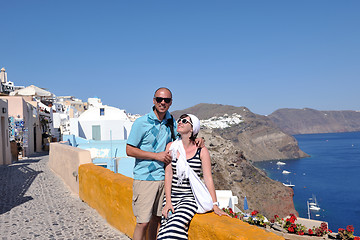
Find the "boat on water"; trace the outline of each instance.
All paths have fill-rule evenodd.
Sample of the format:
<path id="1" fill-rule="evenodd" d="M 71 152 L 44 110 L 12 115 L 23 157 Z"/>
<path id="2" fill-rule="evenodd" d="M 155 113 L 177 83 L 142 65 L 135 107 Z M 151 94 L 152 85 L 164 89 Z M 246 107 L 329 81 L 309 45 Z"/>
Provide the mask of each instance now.
<path id="1" fill-rule="evenodd" d="M 310 204 L 309 209 L 315 211 L 319 211 L 321 208 L 317 205 L 313 203 L 308 203 Z"/>
<path id="2" fill-rule="evenodd" d="M 313 195 L 314 196 L 307 201 L 308 218 L 311 219 L 311 212 L 316 212 L 315 215 L 317 217 L 321 216 L 320 215 L 318 211 L 320 211 L 321 208 L 320 208 L 318 204 L 315 196 Z"/>
<path id="3" fill-rule="evenodd" d="M 280 165 L 286 165 L 286 163 L 279 161 L 275 164 Z"/>
<path id="4" fill-rule="evenodd" d="M 282 174 L 287 174 L 291 173 L 291 172 L 284 170 L 283 169 Z"/>
<path id="5" fill-rule="evenodd" d="M 296 186 L 293 184 L 292 185 L 290 181 L 290 184 L 284 183 L 283 184 L 284 186 L 293 188 L 294 187 Z"/>
<path id="6" fill-rule="evenodd" d="M 321 209 L 318 204 L 315 196 L 313 194 L 313 198 L 308 199 L 310 200 L 309 205 L 309 209 L 315 211 L 319 211 Z"/>

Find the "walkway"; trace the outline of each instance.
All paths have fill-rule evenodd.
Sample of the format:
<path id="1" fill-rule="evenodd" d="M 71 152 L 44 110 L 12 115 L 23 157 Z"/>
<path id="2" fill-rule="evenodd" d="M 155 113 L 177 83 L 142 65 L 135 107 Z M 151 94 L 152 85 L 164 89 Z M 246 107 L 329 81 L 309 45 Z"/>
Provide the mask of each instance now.
<path id="1" fill-rule="evenodd" d="M 39 155 L 5 166 L 0 166 L 0 240 L 27 239 L 121 239 L 126 240 L 131 239 L 111 226 L 93 209 L 79 199 L 77 195 L 71 193 L 67 186 L 65 186 L 61 179 L 50 170 L 48 166 L 48 155 Z"/>

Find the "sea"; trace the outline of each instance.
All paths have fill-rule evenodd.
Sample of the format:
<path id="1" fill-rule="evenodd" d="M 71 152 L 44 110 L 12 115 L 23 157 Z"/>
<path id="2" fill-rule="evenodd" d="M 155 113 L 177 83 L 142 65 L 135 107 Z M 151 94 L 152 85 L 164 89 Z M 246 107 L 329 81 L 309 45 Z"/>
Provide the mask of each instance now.
<path id="1" fill-rule="evenodd" d="M 309 158 L 281 160 L 286 165 L 277 165 L 277 161 L 265 161 L 253 163 L 255 166 L 265 171 L 269 178 L 285 183 L 294 185 L 294 202 L 295 208 L 298 212 L 300 217 L 307 218 L 328 222 L 329 229 L 335 232 L 340 228 L 346 229 L 347 225 L 352 225 L 355 229 L 355 235 L 360 236 L 360 132 L 350 132 L 346 133 L 310 134 L 294 135 L 298 142 L 300 149 L 307 153 L 310 157 Z M 317 211 L 308 211 L 307 202 L 316 201 L 321 210 Z M 283 170 L 291 172 L 287 174 L 283 174 Z"/>

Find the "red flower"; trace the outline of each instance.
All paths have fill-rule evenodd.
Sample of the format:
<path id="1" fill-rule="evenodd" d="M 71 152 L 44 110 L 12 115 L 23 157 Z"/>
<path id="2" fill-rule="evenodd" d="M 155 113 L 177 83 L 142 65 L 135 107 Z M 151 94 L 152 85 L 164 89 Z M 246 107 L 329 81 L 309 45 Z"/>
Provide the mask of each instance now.
<path id="1" fill-rule="evenodd" d="M 313 235 L 313 233 L 312 229 L 309 229 L 308 232 L 309 235 Z"/>
<path id="2" fill-rule="evenodd" d="M 274 219 L 276 219 L 280 217 L 278 215 L 274 215 Z"/>
<path id="3" fill-rule="evenodd" d="M 315 231 L 315 235 L 317 236 L 321 236 L 325 233 L 320 229 L 322 228 L 316 228 Z"/>
<path id="4" fill-rule="evenodd" d="M 332 230 L 328 229 L 329 232 L 332 233 Z"/>
<path id="5" fill-rule="evenodd" d="M 256 210 L 255 210 L 250 214 L 253 216 L 257 215 L 259 212 Z"/>
<path id="6" fill-rule="evenodd" d="M 298 233 L 298 235 L 304 235 L 304 233 L 301 229 Z"/>
<path id="7" fill-rule="evenodd" d="M 353 225 L 348 225 L 346 230 L 349 232 L 353 233 L 354 231 L 354 229 Z"/>
<path id="8" fill-rule="evenodd" d="M 354 237 L 354 240 L 360 240 L 360 237 Z"/>
<path id="9" fill-rule="evenodd" d="M 288 229 L 289 232 L 294 232 L 294 229 L 291 225 Z"/>
<path id="10" fill-rule="evenodd" d="M 326 231 L 327 229 L 327 225 L 324 221 L 322 224 L 321 222 L 321 229 L 322 231 Z"/>
<path id="11" fill-rule="evenodd" d="M 338 232 L 344 232 L 346 230 L 342 228 L 340 228 L 339 227 Z"/>

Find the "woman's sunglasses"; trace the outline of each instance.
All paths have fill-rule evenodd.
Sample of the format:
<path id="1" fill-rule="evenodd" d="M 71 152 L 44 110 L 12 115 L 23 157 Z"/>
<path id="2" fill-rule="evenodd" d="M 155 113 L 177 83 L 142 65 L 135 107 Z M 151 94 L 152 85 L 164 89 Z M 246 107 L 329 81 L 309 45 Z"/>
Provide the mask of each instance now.
<path id="1" fill-rule="evenodd" d="M 188 123 L 193 126 L 193 124 L 187 119 L 185 118 L 181 118 L 177 120 L 178 125 L 180 123 L 184 124 Z"/>
<path id="2" fill-rule="evenodd" d="M 156 102 L 159 103 L 161 103 L 164 99 L 165 103 L 170 103 L 171 102 L 171 98 L 165 98 L 159 97 L 155 97 Z"/>

